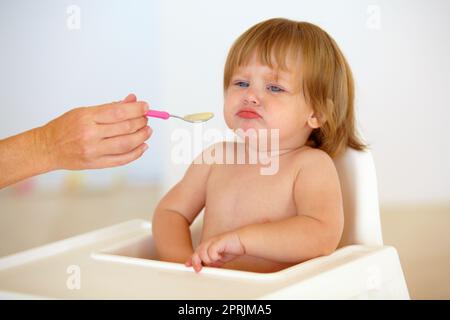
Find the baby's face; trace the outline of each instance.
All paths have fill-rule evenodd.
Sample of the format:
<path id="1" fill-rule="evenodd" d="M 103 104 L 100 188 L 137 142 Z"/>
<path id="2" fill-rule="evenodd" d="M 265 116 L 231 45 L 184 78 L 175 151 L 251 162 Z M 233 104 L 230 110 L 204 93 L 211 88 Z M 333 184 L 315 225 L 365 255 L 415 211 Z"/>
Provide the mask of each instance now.
<path id="1" fill-rule="evenodd" d="M 231 79 L 230 85 L 225 93 L 224 114 L 225 120 L 229 128 L 234 130 L 241 129 L 245 131 L 251 129 L 279 129 L 280 149 L 291 148 L 297 148 L 305 143 L 312 129 L 307 119 L 314 113 L 306 102 L 302 91 L 295 90 L 298 86 L 292 73 L 279 71 L 277 82 L 275 71 L 269 67 L 259 63 L 254 55 L 247 65 L 236 70 Z"/>

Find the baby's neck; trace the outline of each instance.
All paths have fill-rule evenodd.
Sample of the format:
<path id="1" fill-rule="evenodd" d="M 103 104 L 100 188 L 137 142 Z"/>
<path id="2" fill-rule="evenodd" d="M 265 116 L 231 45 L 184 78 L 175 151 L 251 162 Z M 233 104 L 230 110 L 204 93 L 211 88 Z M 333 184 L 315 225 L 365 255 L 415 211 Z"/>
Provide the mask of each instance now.
<path id="1" fill-rule="evenodd" d="M 306 144 L 299 146 L 288 148 L 268 149 L 262 149 L 258 147 L 256 149 L 252 148 L 249 144 L 245 144 L 246 155 L 248 156 L 249 153 L 252 152 L 256 153 L 259 156 L 263 156 L 268 157 L 270 158 L 279 156 L 280 157 L 284 155 L 290 154 L 303 148 L 308 147 Z"/>

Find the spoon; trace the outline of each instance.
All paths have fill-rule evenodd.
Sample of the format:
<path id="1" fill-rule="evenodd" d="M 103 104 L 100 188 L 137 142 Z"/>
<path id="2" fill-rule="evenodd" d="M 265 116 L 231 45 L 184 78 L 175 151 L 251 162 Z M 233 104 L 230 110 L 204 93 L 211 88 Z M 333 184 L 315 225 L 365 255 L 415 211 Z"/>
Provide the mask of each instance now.
<path id="1" fill-rule="evenodd" d="M 184 117 L 169 114 L 168 112 L 155 110 L 148 110 L 145 116 L 158 118 L 166 120 L 170 118 L 170 117 L 174 117 L 188 122 L 194 123 L 198 123 L 207 121 L 213 117 L 214 115 L 213 113 L 209 112 L 198 113 L 185 115 Z"/>

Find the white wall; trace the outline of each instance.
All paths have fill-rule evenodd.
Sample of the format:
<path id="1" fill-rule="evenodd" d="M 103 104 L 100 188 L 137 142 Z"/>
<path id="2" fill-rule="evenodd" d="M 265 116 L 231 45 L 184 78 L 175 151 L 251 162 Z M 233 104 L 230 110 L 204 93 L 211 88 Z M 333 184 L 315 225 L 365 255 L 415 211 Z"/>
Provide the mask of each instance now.
<path id="1" fill-rule="evenodd" d="M 159 64 L 160 59 L 158 3 L 144 1 L 90 0 L 39 0 L 0 0 L 0 138 L 15 134 L 43 124 L 74 107 L 99 104 L 124 98 L 129 92 L 133 92 L 141 99 L 148 100 L 152 106 L 162 103 L 160 94 L 161 88 Z M 126 167 L 82 172 L 88 187 L 101 187 L 109 185 L 117 177 L 126 177 L 130 183 L 146 183 L 160 178 L 161 157 L 147 152 L 142 158 Z M 47 174 L 36 179 L 39 186 L 57 188 L 61 185 L 65 172 L 61 171 Z M 162 149 L 164 138 L 159 127 L 160 123 L 155 123 L 153 139 L 149 143 L 155 153 Z M 66 12 L 71 5 L 76 5 L 80 11 L 80 29 L 70 29 L 67 24 L 73 16 L 73 12 Z"/>
<path id="2" fill-rule="evenodd" d="M 0 4 L 0 137 L 4 137 L 44 123 L 72 107 L 99 103 L 119 99 L 131 91 L 155 106 L 180 114 L 202 111 L 215 111 L 216 117 L 203 128 L 226 128 L 222 116 L 222 79 L 225 57 L 232 42 L 251 25 L 271 17 L 284 17 L 316 23 L 329 32 L 337 41 L 349 60 L 356 78 L 358 117 L 365 136 L 372 145 L 378 173 L 381 202 L 407 202 L 448 201 L 450 197 L 450 169 L 445 164 L 450 162 L 450 128 L 445 122 L 450 118 L 448 80 L 450 72 L 450 21 L 450 2 L 446 0 L 405 0 L 287 1 L 244 1 L 240 0 L 212 1 L 201 0 L 129 1 L 96 0 L 92 1 L 2 0 Z M 131 180 L 144 182 L 163 177 L 166 189 L 181 177 L 187 165 L 178 166 L 170 162 L 170 133 L 176 128 L 195 128 L 175 120 L 151 120 L 155 131 L 150 143 L 151 148 L 143 158 L 124 168 L 88 172 L 93 183 L 101 183 L 117 172 L 125 173 Z M 68 6 L 73 4 L 81 8 L 81 30 L 69 30 L 66 25 Z M 63 173 L 53 173 L 40 177 L 42 184 L 49 185 Z M 380 20 L 377 26 L 377 9 Z"/>
<path id="3" fill-rule="evenodd" d="M 363 133 L 371 145 L 377 169 L 381 202 L 410 202 L 449 201 L 450 159 L 450 129 L 446 122 L 450 119 L 449 103 L 450 99 L 449 83 L 450 65 L 450 2 L 446 0 L 416 1 L 397 0 L 375 1 L 360 0 L 346 1 L 242 1 L 238 0 L 220 1 L 193 0 L 189 1 L 162 1 L 162 51 L 163 101 L 178 112 L 211 110 L 221 116 L 223 67 L 227 51 L 234 40 L 250 26 L 265 19 L 273 17 L 283 17 L 316 23 L 332 35 L 346 55 L 355 75 L 357 88 L 357 106 L 358 116 Z M 171 176 L 167 176 L 166 186 L 173 184 L 184 171 L 185 167 L 169 164 Z M 212 126 L 225 127 L 223 119 L 215 119 Z M 380 17 L 377 23 L 377 9 Z"/>

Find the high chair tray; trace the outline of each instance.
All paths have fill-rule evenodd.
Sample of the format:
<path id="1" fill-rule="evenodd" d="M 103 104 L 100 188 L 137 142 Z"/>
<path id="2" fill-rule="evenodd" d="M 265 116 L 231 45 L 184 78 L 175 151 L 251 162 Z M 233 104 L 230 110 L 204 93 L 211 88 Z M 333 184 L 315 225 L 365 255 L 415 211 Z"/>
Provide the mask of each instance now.
<path id="1" fill-rule="evenodd" d="M 154 260 L 154 250 L 151 233 L 151 224 L 143 220 L 131 220 L 126 222 L 8 256 L 0 258 L 0 299 L 34 298 L 79 299 L 343 299 L 360 298 L 409 299 L 408 292 L 396 250 L 388 246 L 371 247 L 356 245 L 344 247 L 327 256 L 313 259 L 278 272 L 265 274 L 205 267 L 199 274 L 181 264 L 164 262 Z"/>

